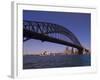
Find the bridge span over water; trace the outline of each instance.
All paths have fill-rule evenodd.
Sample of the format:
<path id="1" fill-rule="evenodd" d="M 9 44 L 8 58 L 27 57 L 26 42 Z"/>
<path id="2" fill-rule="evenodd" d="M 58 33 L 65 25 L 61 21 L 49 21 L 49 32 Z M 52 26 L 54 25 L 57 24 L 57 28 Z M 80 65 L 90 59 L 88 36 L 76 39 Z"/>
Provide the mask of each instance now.
<path id="1" fill-rule="evenodd" d="M 83 54 L 83 50 L 88 51 L 88 50 L 83 47 L 77 38 L 71 31 L 64 27 L 60 25 L 52 23 L 47 22 L 43 22 L 33 21 L 24 20 L 23 23 L 23 38 L 24 42 L 31 39 L 35 39 L 43 41 L 48 41 L 49 42 L 56 43 L 72 47 L 77 49 L 78 50 L 78 54 Z"/>

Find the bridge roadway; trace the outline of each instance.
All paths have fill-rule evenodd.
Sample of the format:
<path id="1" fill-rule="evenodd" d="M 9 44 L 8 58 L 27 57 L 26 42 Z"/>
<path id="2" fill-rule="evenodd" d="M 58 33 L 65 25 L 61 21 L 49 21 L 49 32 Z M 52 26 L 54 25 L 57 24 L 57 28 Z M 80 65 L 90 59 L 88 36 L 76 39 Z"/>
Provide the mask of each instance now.
<path id="1" fill-rule="evenodd" d="M 78 49 L 78 54 L 82 54 L 83 52 L 83 47 L 79 46 L 75 44 L 73 44 L 69 42 L 58 39 L 51 37 L 47 36 L 47 35 L 34 32 L 27 30 L 24 29 L 23 32 L 24 33 L 23 36 L 26 37 L 28 38 L 26 39 L 37 39 L 38 40 L 51 42 L 61 44 L 67 46 L 65 45 L 73 47 Z"/>

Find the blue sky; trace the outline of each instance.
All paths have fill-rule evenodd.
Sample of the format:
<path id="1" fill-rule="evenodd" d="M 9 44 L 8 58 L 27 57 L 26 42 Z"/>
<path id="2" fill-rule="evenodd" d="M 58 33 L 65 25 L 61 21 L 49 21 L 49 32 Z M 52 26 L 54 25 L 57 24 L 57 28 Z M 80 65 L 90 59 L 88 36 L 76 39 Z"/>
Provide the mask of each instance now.
<path id="1" fill-rule="evenodd" d="M 48 11 L 50 12 L 46 11 L 37 11 L 23 10 L 23 20 L 39 21 L 46 22 L 55 23 L 63 26 L 73 32 L 83 46 L 90 49 L 90 39 L 91 33 L 90 35 L 91 31 L 90 33 L 91 29 L 90 30 L 91 26 L 90 24 L 92 23 L 90 22 L 91 20 L 91 14 L 87 13 L 77 13 L 61 12 L 52 12 Z M 40 53 L 46 50 L 50 52 L 62 52 L 64 51 L 66 46 L 58 44 L 47 42 L 42 42 L 39 40 L 28 40 L 30 41 L 24 42 L 24 47 L 23 45 L 24 50 L 24 54 L 29 54 Z"/>

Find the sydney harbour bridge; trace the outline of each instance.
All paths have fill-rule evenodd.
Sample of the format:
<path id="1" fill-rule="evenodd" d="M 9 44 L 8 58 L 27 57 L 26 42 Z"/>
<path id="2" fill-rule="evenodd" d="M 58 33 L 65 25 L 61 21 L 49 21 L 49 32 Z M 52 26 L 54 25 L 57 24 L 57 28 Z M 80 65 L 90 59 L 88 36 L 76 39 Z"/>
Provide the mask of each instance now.
<path id="1" fill-rule="evenodd" d="M 27 20 L 23 20 L 23 40 L 24 42 L 31 39 L 35 39 L 43 41 L 43 42 L 46 41 L 54 43 L 61 44 L 63 45 L 72 47 L 77 49 L 78 50 L 78 54 L 83 54 L 84 49 L 87 53 L 89 51 L 83 47 L 75 35 L 69 30 L 61 25 L 53 23 L 45 22 L 31 21 Z"/>

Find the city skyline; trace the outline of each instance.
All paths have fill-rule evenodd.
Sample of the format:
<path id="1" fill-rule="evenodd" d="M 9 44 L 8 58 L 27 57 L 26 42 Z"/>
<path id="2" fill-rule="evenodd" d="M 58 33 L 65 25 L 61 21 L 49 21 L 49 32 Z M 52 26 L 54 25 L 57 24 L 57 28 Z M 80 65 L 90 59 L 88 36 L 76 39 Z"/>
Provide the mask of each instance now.
<path id="1" fill-rule="evenodd" d="M 90 21 L 91 15 L 88 13 L 77 13 L 61 12 L 55 12 L 41 11 L 37 11 L 23 10 L 23 20 L 39 21 L 49 22 L 61 25 L 73 32 L 78 39 L 82 44 L 82 46 L 84 46 L 86 48 L 90 49 L 90 35 L 91 37 L 90 30 L 91 23 Z M 54 43 L 48 42 L 44 41 L 46 42 L 43 42 L 39 40 L 36 40 L 32 39 L 26 42 L 24 42 L 23 47 L 24 54 L 39 54 L 37 53 L 47 50 L 45 51 L 57 52 L 61 52 L 65 50 L 66 46 Z"/>

